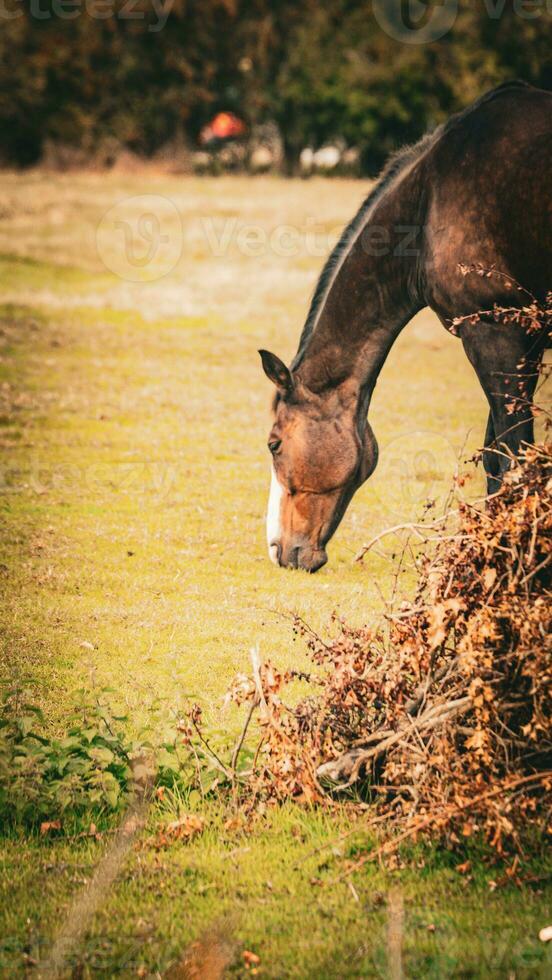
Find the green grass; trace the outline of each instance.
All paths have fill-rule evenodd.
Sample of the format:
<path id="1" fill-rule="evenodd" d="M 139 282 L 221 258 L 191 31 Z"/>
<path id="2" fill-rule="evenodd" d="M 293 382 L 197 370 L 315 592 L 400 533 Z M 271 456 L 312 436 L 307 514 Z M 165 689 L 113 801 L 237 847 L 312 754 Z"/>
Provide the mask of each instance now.
<path id="1" fill-rule="evenodd" d="M 384 368 L 370 415 L 382 451 L 379 469 L 354 500 L 330 550 L 330 562 L 316 577 L 276 570 L 266 559 L 264 537 L 270 392 L 255 350 L 263 345 L 287 358 L 292 355 L 321 259 L 300 244 L 295 256 L 268 249 L 256 258 L 243 254 L 234 236 L 222 256 L 211 250 L 204 220 L 231 218 L 271 233 L 278 225 L 292 224 L 302 231 L 314 217 L 326 231 L 346 221 L 364 193 L 361 184 L 347 182 L 74 176 L 54 177 L 5 175 L 0 182 L 0 366 L 1 672 L 6 684 L 24 680 L 53 734 L 62 734 L 83 686 L 111 687 L 113 708 L 129 715 L 131 735 L 150 721 L 159 739 L 172 730 L 174 714 L 190 694 L 202 702 L 212 725 L 232 728 L 237 722 L 221 708 L 223 691 L 234 674 L 247 669 L 252 644 L 280 666 L 303 665 L 306 651 L 292 636 L 290 617 L 294 612 L 322 631 L 334 611 L 359 624 L 376 615 L 392 582 L 393 539 L 387 539 L 362 567 L 353 560 L 363 543 L 389 525 L 413 518 L 427 495 L 445 498 L 458 454 L 465 458 L 481 441 L 486 413 L 484 399 L 458 341 L 450 338 L 426 311 L 406 329 Z M 425 866 L 389 872 L 369 866 L 353 879 L 358 900 L 345 882 L 336 884 L 344 854 L 308 854 L 350 826 L 351 817 L 287 808 L 272 812 L 249 833 L 224 830 L 225 816 L 209 803 L 206 831 L 192 841 L 158 852 L 148 840 L 165 816 L 158 807 L 74 955 L 85 975 L 134 976 L 143 966 L 153 977 L 180 958 L 195 937 L 228 932 L 237 952 L 231 972 L 245 975 L 240 953 L 247 948 L 260 954 L 263 977 L 387 977 L 386 895 L 399 885 L 405 899 L 404 972 L 411 977 L 544 977 L 551 969 L 550 953 L 536 938 L 549 913 L 550 885 L 520 892 L 513 886 L 489 890 L 497 871 L 478 864 L 473 882 L 458 875 L 449 856 L 425 854 Z M 72 900 L 89 878 L 107 842 L 27 839 L 12 833 L 2 844 L 0 969 L 7 977 L 25 973 L 26 958 L 44 955 Z M 167 275 L 150 283 L 127 281 L 104 267 L 95 234 L 104 213 L 123 198 L 153 193 L 173 200 L 182 220 L 182 253 Z M 468 492 L 481 493 L 482 477 L 477 473 Z"/>

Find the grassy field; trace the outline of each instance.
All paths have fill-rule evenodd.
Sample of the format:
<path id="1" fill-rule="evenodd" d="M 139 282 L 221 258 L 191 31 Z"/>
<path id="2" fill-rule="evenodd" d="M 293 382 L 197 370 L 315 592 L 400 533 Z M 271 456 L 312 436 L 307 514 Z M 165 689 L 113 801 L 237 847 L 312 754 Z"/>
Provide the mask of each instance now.
<path id="1" fill-rule="evenodd" d="M 306 654 L 290 628 L 293 612 L 321 631 L 334 611 L 359 624 L 376 615 L 391 584 L 393 539 L 386 539 L 362 567 L 353 560 L 363 543 L 386 527 L 415 518 L 427 496 L 443 501 L 456 465 L 480 445 L 486 414 L 484 397 L 458 343 L 425 311 L 405 330 L 382 373 L 370 417 L 382 451 L 379 469 L 356 497 L 330 549 L 330 562 L 316 577 L 275 569 L 265 556 L 264 515 L 268 486 L 269 388 L 255 350 L 263 345 L 288 360 L 294 353 L 309 296 L 325 253 L 367 190 L 360 182 L 166 178 L 155 176 L 3 174 L 0 180 L 0 463 L 2 681 L 23 684 L 44 712 L 49 732 L 63 735 L 82 688 L 109 689 L 113 710 L 126 713 L 133 732 L 150 723 L 156 737 L 169 730 L 185 696 L 199 698 L 212 724 L 224 729 L 237 723 L 221 706 L 231 676 L 246 669 L 253 644 L 280 666 L 301 665 Z M 259 975 L 277 978 L 395 977 L 392 916 L 401 920 L 404 972 L 409 977 L 545 977 L 552 969 L 550 954 L 537 938 L 550 906 L 550 886 L 524 891 L 490 885 L 497 872 L 481 862 L 470 879 L 455 872 L 456 857 L 419 852 L 418 867 L 391 872 L 368 866 L 353 882 L 335 884 L 346 845 L 311 853 L 354 826 L 347 853 L 366 840 L 361 818 L 286 808 L 271 814 L 249 835 L 224 826 L 225 816 L 209 803 L 204 834 L 159 852 L 150 837 L 170 811 L 155 806 L 93 916 L 71 948 L 62 976 L 186 976 L 173 969 L 196 939 L 234 976 L 250 975 L 243 951 L 260 956 Z M 22 976 L 46 956 L 76 896 L 85 891 L 110 839 L 51 840 L 11 833 L 2 839 L 0 974 Z M 480 495 L 484 482 L 477 472 L 468 492 Z M 211 962 L 197 976 L 220 976 Z"/>

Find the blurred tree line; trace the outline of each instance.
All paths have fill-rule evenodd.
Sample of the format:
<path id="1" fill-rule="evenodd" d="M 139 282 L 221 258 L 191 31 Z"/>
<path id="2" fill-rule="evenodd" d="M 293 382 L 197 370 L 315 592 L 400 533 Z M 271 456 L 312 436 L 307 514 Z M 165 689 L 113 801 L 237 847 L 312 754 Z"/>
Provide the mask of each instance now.
<path id="1" fill-rule="evenodd" d="M 364 172 L 375 172 L 390 150 L 420 134 L 494 85 L 516 76 L 552 89 L 551 18 L 546 3 L 529 5 L 538 15 L 521 17 L 518 1 L 460 0 L 455 22 L 442 38 L 432 43 L 406 44 L 388 35 L 374 15 L 372 2 L 333 0 L 0 0 L 0 93 L 1 155 L 4 163 L 27 165 L 39 161 L 47 144 L 74 147 L 92 161 L 101 146 L 123 147 L 147 157 L 176 140 L 194 142 L 202 125 L 219 109 L 231 109 L 252 125 L 274 119 L 283 135 L 288 166 L 292 169 L 302 147 L 340 138 L 361 149 Z"/>

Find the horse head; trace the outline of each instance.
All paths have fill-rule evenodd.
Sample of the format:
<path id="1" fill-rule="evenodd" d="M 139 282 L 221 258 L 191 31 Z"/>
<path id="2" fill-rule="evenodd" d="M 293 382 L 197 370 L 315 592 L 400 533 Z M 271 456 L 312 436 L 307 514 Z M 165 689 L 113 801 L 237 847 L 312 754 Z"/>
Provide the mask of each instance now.
<path id="1" fill-rule="evenodd" d="M 274 354 L 260 350 L 264 372 L 276 387 L 273 424 L 268 439 L 268 446 L 272 459 L 271 485 L 267 517 L 267 540 L 270 558 L 275 564 L 315 572 L 327 562 L 326 546 L 339 524 L 354 493 L 373 471 L 377 461 L 377 444 L 366 418 L 358 382 L 351 378 L 320 391 L 312 391 Z"/>

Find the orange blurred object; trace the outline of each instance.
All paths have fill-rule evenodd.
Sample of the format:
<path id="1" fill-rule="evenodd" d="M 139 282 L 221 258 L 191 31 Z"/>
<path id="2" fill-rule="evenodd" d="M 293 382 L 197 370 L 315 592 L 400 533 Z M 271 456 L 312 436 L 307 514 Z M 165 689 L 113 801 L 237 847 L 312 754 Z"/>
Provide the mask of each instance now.
<path id="1" fill-rule="evenodd" d="M 219 112 L 201 131 L 199 137 L 200 143 L 204 145 L 214 140 L 223 140 L 240 137 L 246 133 L 246 126 L 244 122 L 232 112 Z"/>

